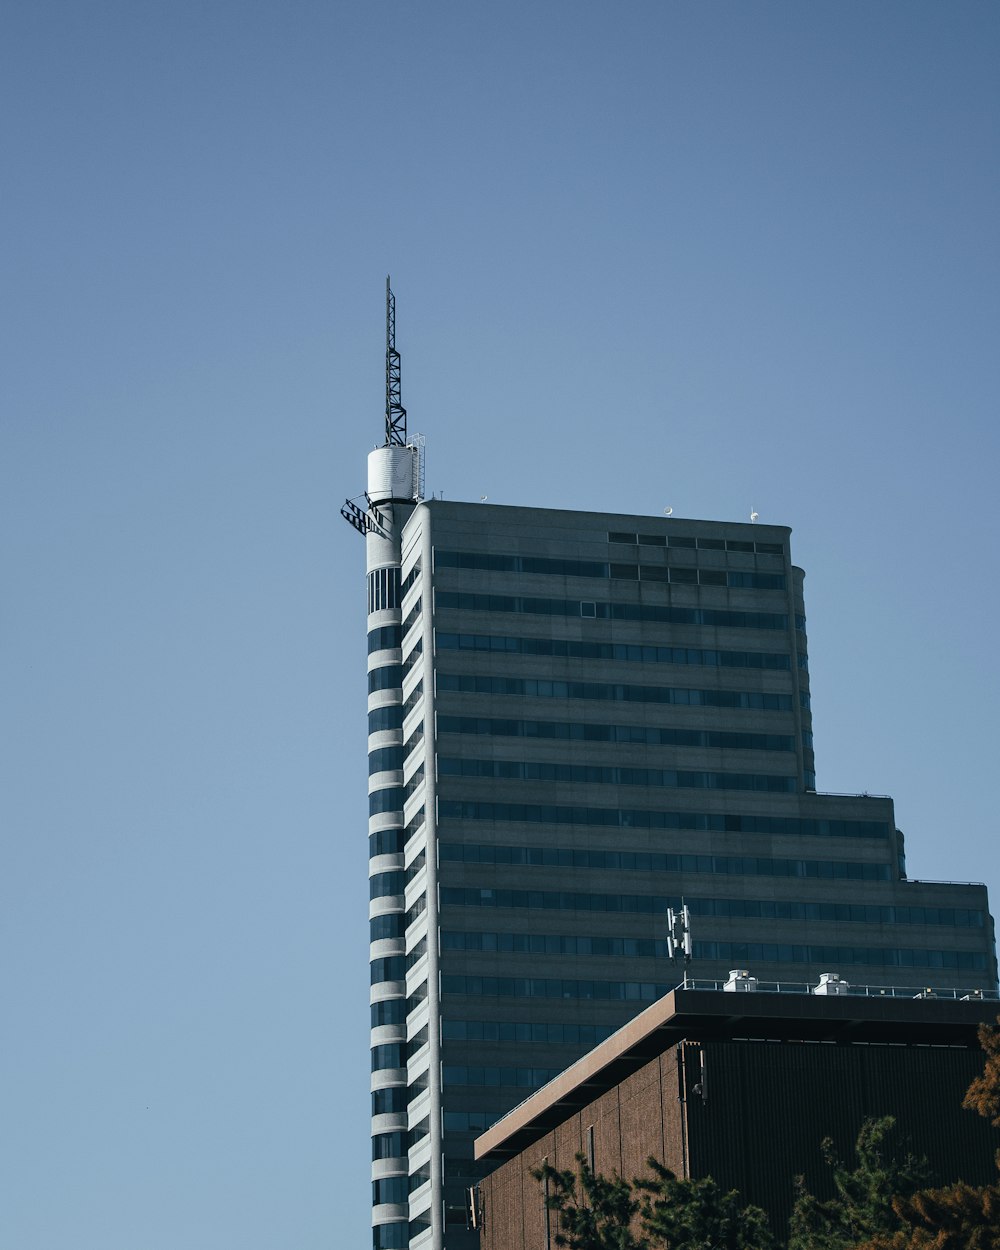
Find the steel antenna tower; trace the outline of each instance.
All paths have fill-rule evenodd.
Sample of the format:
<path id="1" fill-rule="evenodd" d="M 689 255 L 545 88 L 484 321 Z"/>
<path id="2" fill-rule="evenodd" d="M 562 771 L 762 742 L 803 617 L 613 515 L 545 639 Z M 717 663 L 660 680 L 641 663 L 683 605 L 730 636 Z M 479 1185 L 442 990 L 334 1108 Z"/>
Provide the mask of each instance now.
<path id="1" fill-rule="evenodd" d="M 389 277 L 387 274 L 386 285 L 386 431 L 385 446 L 405 446 L 407 441 L 406 410 L 401 403 L 401 380 L 400 355 L 395 346 L 395 298 L 391 290 Z"/>

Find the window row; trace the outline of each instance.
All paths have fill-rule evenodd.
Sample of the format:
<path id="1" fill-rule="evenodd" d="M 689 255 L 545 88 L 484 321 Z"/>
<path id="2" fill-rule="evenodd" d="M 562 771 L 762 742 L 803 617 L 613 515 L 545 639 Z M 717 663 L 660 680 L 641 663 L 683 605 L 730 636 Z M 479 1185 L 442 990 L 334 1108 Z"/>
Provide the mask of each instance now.
<path id="1" fill-rule="evenodd" d="M 563 848 L 534 848 L 442 843 L 440 847 L 440 861 L 491 863 L 508 863 L 533 866 L 552 865 L 589 868 L 735 875 L 760 875 L 803 878 L 881 881 L 890 879 L 889 865 L 835 860 L 825 861 L 771 857 L 604 851 Z"/>
<path id="2" fill-rule="evenodd" d="M 403 660 L 402 671 L 404 677 L 409 673 L 422 654 L 423 650 L 423 638 L 419 637 L 412 648 Z"/>
<path id="3" fill-rule="evenodd" d="M 404 1204 L 408 1201 L 409 1191 L 409 1176 L 403 1175 L 376 1180 L 372 1182 L 372 1205 L 392 1204 L 399 1205 Z"/>
<path id="4" fill-rule="evenodd" d="M 489 953 L 510 953 L 649 958 L 668 958 L 667 941 L 647 938 L 570 935 L 442 931 L 441 936 L 441 951 L 453 950 Z"/>
<path id="5" fill-rule="evenodd" d="M 391 828 L 378 831 L 369 835 L 369 858 L 384 854 L 402 854 L 404 846 L 404 831 L 400 828 Z"/>
<path id="6" fill-rule="evenodd" d="M 371 572 L 368 576 L 368 614 L 383 610 L 398 610 L 402 597 L 400 588 L 401 576 L 399 567 L 387 567 Z"/>
<path id="7" fill-rule="evenodd" d="M 981 952 L 928 950 L 909 948 L 856 947 L 820 945 L 694 941 L 693 958 L 739 961 L 758 960 L 803 963 L 859 964 L 899 967 L 951 968 L 967 970 L 985 970 L 985 955 Z M 446 932 L 441 935 L 442 949 L 496 953 L 515 953 L 648 958 L 667 958 L 667 941 L 647 938 L 600 937 L 583 935 L 537 935 L 506 933 Z"/>
<path id="8" fill-rule="evenodd" d="M 762 961 L 819 964 L 835 966 L 856 964 L 883 967 L 935 969 L 953 969 L 967 971 L 982 971 L 986 969 L 986 955 L 982 952 L 835 946 L 759 943 L 706 942 L 694 941 L 694 958 L 717 959 L 733 962 L 756 960 Z"/>
<path id="9" fill-rule="evenodd" d="M 385 748 L 381 748 L 368 753 L 368 769 L 369 775 L 380 772 L 402 770 L 404 755 L 403 746 L 392 746 Z"/>
<path id="10" fill-rule="evenodd" d="M 486 612 L 491 614 L 508 613 L 676 624 L 778 630 L 788 630 L 788 614 L 660 605 L 571 600 L 459 592 L 437 591 L 435 596 L 436 608 Z M 805 617 L 795 616 L 796 628 L 805 629 Z"/>
<path id="11" fill-rule="evenodd" d="M 693 915 L 845 923 L 929 925 L 968 928 L 983 928 L 985 916 L 981 910 L 967 908 L 841 903 L 690 897 L 684 899 Z M 442 905 L 456 906 L 591 911 L 617 913 L 661 914 L 669 907 L 679 908 L 682 904 L 681 896 L 638 895 L 560 891 L 535 891 L 443 886 L 440 892 Z"/>
<path id="12" fill-rule="evenodd" d="M 437 650 L 464 650 L 628 662 L 654 663 L 788 671 L 792 667 L 788 653 L 772 653 L 753 651 L 736 651 L 561 639 L 540 639 L 493 635 L 463 634 L 438 631 L 436 635 Z"/>
<path id="13" fill-rule="evenodd" d="M 463 1085 L 536 1089 L 559 1076 L 563 1068 L 532 1068 L 528 1067 L 443 1065 L 443 1086 Z"/>
<path id="14" fill-rule="evenodd" d="M 372 1250 L 407 1250 L 410 1244 L 410 1233 L 409 1224 L 404 1221 L 393 1221 L 386 1223 L 374 1225 L 372 1231 Z"/>
<path id="15" fill-rule="evenodd" d="M 425 766 L 422 761 L 407 782 L 404 788 L 404 801 L 412 796 L 423 782 L 425 775 Z"/>
<path id="16" fill-rule="evenodd" d="M 407 886 L 417 876 L 426 863 L 426 849 L 422 848 L 419 852 L 405 869 L 405 878 Z"/>
<path id="17" fill-rule="evenodd" d="M 409 590 L 416 582 L 420 575 L 421 567 L 419 558 L 407 573 L 406 577 L 402 580 L 400 588 L 400 601 L 404 597 Z"/>
<path id="18" fill-rule="evenodd" d="M 369 879 L 369 900 L 394 895 L 402 895 L 404 891 L 404 874 L 401 869 L 373 874 Z"/>
<path id="19" fill-rule="evenodd" d="M 797 777 L 762 774 L 729 773 L 708 771 L 685 771 L 613 766 L 561 764 L 540 762 L 460 759 L 438 759 L 438 775 L 584 784 L 633 785 L 655 788 L 681 788 L 734 790 L 770 793 L 794 793 L 798 787 Z"/>
<path id="20" fill-rule="evenodd" d="M 715 707 L 750 710 L 791 711 L 793 706 L 791 695 L 754 691 L 708 690 L 651 686 L 637 686 L 615 683 L 583 682 L 481 675 L 439 673 L 437 680 L 438 691 L 497 695 L 571 699 L 578 700 L 650 703 L 667 705 Z"/>
<path id="21" fill-rule="evenodd" d="M 371 1096 L 372 1110 L 372 1115 L 405 1113 L 408 1105 L 407 1097 L 408 1091 L 406 1086 L 394 1086 L 373 1091 Z M 393 1201 L 395 1200 L 386 1198 L 381 1201 Z"/>
<path id="22" fill-rule="evenodd" d="M 407 1059 L 407 1044 L 403 1042 L 394 1042 L 375 1046 L 371 1048 L 371 1071 L 374 1072 L 387 1069 L 402 1069 L 406 1067 Z"/>
<path id="23" fill-rule="evenodd" d="M 401 730 L 404 717 L 404 708 L 397 703 L 370 710 L 368 714 L 368 734 L 391 730 Z"/>
<path id="24" fill-rule="evenodd" d="M 426 1119 L 412 1129 L 372 1135 L 372 1161 L 390 1158 L 400 1158 L 405 1160 L 410 1147 L 426 1137 L 429 1131 L 428 1121 Z"/>
<path id="25" fill-rule="evenodd" d="M 688 566 L 674 567 L 663 563 L 641 564 L 634 562 L 611 563 L 600 561 L 471 552 L 435 551 L 435 568 L 451 568 L 519 574 L 559 575 L 586 578 L 652 581 L 673 583 L 772 590 L 786 590 L 786 579 L 783 573 L 770 573 L 746 570 L 706 569 Z"/>
<path id="26" fill-rule="evenodd" d="M 423 1168 L 411 1176 L 404 1175 L 378 1179 L 372 1182 L 372 1205 L 391 1204 L 402 1204 L 407 1202 L 409 1194 L 426 1183 L 429 1177 Z"/>
<path id="27" fill-rule="evenodd" d="M 423 723 L 419 722 L 412 731 L 403 748 L 403 759 L 408 758 L 412 751 L 421 744 L 424 738 L 424 730 Z"/>
<path id="28" fill-rule="evenodd" d="M 400 648 L 402 643 L 402 628 L 398 625 L 390 625 L 373 629 L 368 632 L 368 653 L 371 654 L 375 651 Z"/>
<path id="29" fill-rule="evenodd" d="M 483 1132 L 497 1122 L 505 1112 L 494 1111 L 476 1111 L 454 1112 L 444 1111 L 443 1116 L 443 1125 L 445 1132 L 472 1132 L 478 1134 Z"/>
<path id="30" fill-rule="evenodd" d="M 471 1020 L 449 1020 L 442 1021 L 442 1041 L 505 1042 L 563 1044 L 593 1046 L 611 1036 L 615 1028 L 584 1024 L 565 1024 L 522 1021 L 508 1021 L 502 1022 Z"/>
<path id="31" fill-rule="evenodd" d="M 404 719 L 417 704 L 423 695 L 423 678 L 421 678 L 412 689 L 402 706 L 402 711 Z"/>
<path id="32" fill-rule="evenodd" d="M 416 835 L 423 826 L 425 822 L 425 808 L 423 803 L 413 814 L 405 827 L 405 842 L 408 844 L 412 837 Z"/>
<path id="33" fill-rule="evenodd" d="M 370 918 L 370 942 L 402 939 L 405 934 L 405 919 L 403 913 L 389 913 Z"/>
<path id="34" fill-rule="evenodd" d="M 370 1010 L 370 1027 L 374 1028 L 386 1025 L 401 1025 L 405 1023 L 406 1015 L 406 1003 L 403 997 L 382 1000 L 371 1005 Z"/>
<path id="35" fill-rule="evenodd" d="M 402 954 L 370 961 L 370 985 L 376 985 L 385 982 L 396 982 L 405 980 L 405 958 Z M 390 1063 L 382 1066 L 395 1066 Z"/>
<path id="36" fill-rule="evenodd" d="M 763 816 L 735 813 L 691 813 L 535 804 L 494 803 L 439 799 L 439 816 L 443 819 L 506 821 L 518 823 L 543 823 L 721 832 L 834 837 L 889 838 L 889 825 L 884 821 L 859 821 Z M 607 866 L 628 866 L 640 866 L 641 853 L 613 852 L 622 858 L 622 863 Z M 517 853 L 524 853 L 526 848 L 510 848 Z M 546 848 L 545 853 L 556 853 L 554 848 Z"/>
<path id="37" fill-rule="evenodd" d="M 704 748 L 763 750 L 795 752 L 795 736 L 759 733 L 583 723 L 578 721 L 563 722 L 555 721 L 438 715 L 438 733 L 473 734 L 561 740 L 619 743 L 658 746 L 681 746 Z"/>
<path id="38" fill-rule="evenodd" d="M 401 630 L 401 637 L 405 637 L 416 622 L 420 617 L 422 612 L 422 598 L 418 597 L 407 614 L 402 623 Z"/>
<path id="39" fill-rule="evenodd" d="M 413 967 L 426 955 L 428 947 L 426 934 L 416 944 L 413 949 L 407 952 L 405 958 L 405 965 L 408 972 Z"/>
<path id="40" fill-rule="evenodd" d="M 402 787 L 387 787 L 375 791 L 369 795 L 369 816 L 391 812 L 402 811 L 404 795 Z"/>
<path id="41" fill-rule="evenodd" d="M 668 983 L 628 982 L 543 978 L 483 977 L 445 974 L 442 978 L 442 994 L 472 997 L 492 996 L 503 997 L 571 999 L 615 1001 L 655 1001 L 675 988 L 676 981 Z"/>
<path id="42" fill-rule="evenodd" d="M 403 670 L 402 665 L 397 664 L 381 666 L 368 672 L 368 694 L 389 689 L 398 689 L 402 686 Z"/>
<path id="43" fill-rule="evenodd" d="M 667 546 L 676 548 L 710 550 L 777 555 L 784 555 L 784 548 L 781 543 L 718 539 L 670 534 L 653 535 L 611 531 L 607 535 L 608 543 L 626 545 Z"/>

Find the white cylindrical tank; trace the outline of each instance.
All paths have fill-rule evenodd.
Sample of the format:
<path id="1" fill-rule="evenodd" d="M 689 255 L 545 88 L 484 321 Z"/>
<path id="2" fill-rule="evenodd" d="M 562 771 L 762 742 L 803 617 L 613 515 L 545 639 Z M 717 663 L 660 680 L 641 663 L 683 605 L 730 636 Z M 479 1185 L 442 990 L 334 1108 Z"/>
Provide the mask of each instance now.
<path id="1" fill-rule="evenodd" d="M 368 454 L 368 494 L 373 504 L 377 504 L 393 500 L 402 501 L 413 501 L 417 496 L 418 482 L 417 450 L 414 446 L 392 446 L 379 447 Z"/>

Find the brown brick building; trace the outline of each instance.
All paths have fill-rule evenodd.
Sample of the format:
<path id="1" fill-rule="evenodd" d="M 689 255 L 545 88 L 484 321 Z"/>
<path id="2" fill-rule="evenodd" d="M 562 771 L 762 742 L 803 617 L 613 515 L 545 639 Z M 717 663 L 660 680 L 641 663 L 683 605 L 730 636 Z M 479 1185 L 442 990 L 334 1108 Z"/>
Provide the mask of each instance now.
<path id="1" fill-rule="evenodd" d="M 682 1177 L 712 1177 L 770 1212 L 776 1234 L 783 1236 L 791 1208 L 793 1176 L 804 1173 L 812 1192 L 823 1193 L 828 1177 L 819 1142 L 828 1135 L 846 1156 L 865 1117 L 892 1114 L 917 1154 L 925 1154 L 938 1181 L 962 1178 L 975 1185 L 992 1179 L 1000 1135 L 979 1117 L 960 1108 L 964 1090 L 984 1066 L 975 1027 L 996 1018 L 996 1001 L 749 993 L 679 989 L 664 997 L 493 1126 L 476 1142 L 476 1157 L 498 1167 L 480 1183 L 478 1198 L 483 1250 L 545 1250 L 554 1245 L 555 1217 L 547 1214 L 540 1185 L 529 1173 L 544 1160 L 559 1168 L 572 1168 L 578 1152 L 598 1171 L 632 1177 L 644 1172 L 647 1156 L 655 1156 Z"/>

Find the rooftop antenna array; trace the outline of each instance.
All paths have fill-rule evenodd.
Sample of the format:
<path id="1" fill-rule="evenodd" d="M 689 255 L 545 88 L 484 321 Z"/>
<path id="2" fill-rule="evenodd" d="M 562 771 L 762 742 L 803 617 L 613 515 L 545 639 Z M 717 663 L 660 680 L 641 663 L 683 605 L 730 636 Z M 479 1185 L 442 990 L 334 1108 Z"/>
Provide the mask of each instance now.
<path id="1" fill-rule="evenodd" d="M 382 507 L 397 502 L 418 502 L 425 497 L 425 480 L 424 437 L 418 434 L 408 441 L 406 411 L 401 402 L 401 359 L 395 343 L 396 312 L 390 277 L 386 277 L 386 399 L 384 444 L 369 454 L 368 490 L 364 492 L 364 508 L 360 503 L 360 496 L 346 500 L 340 513 L 362 537 L 373 533 L 387 537 L 391 514 L 382 511 Z"/>
<path id="2" fill-rule="evenodd" d="M 679 954 L 683 955 L 685 964 L 690 962 L 692 955 L 691 921 L 689 908 L 681 899 L 681 908 L 675 911 L 671 906 L 667 908 L 667 956 L 673 962 Z"/>
<path id="3" fill-rule="evenodd" d="M 385 415 L 386 427 L 385 446 L 403 446 L 407 445 L 406 410 L 401 403 L 401 359 L 395 344 L 395 298 L 390 287 L 390 278 L 387 274 L 386 283 L 386 406 Z"/>

